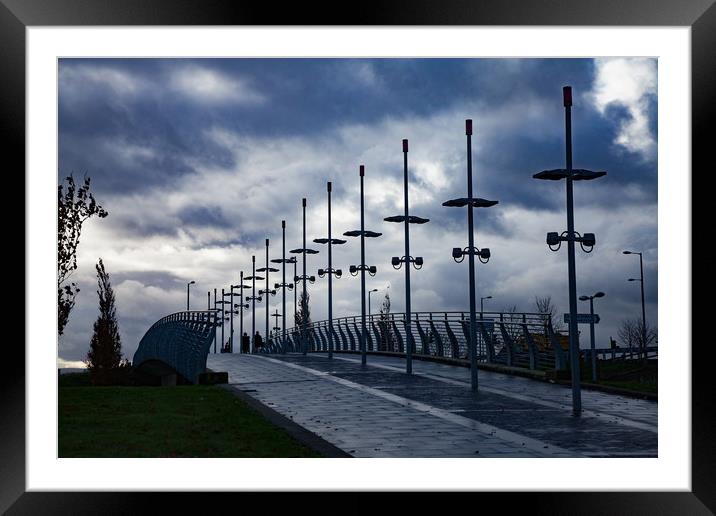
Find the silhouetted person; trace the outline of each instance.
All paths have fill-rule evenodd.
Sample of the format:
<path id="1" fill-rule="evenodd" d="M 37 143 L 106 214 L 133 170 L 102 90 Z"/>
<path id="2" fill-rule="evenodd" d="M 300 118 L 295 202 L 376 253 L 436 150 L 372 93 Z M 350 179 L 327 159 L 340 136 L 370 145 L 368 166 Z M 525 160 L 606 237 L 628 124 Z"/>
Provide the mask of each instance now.
<path id="1" fill-rule="evenodd" d="M 259 332 L 257 331 L 255 335 L 254 346 L 256 350 L 262 347 L 263 345 L 263 341 L 261 336 Z"/>
<path id="2" fill-rule="evenodd" d="M 242 338 L 242 352 L 245 353 L 249 353 L 250 347 L 250 339 L 247 333 L 245 332 L 244 331 Z"/>

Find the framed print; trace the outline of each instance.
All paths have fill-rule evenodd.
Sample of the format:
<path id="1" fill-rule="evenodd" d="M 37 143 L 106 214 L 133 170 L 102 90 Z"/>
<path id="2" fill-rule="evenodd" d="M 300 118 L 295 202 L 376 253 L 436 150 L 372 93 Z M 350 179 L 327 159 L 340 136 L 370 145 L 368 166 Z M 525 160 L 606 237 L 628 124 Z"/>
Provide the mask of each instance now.
<path id="1" fill-rule="evenodd" d="M 705 126 L 712 119 L 716 8 L 709 2 L 647 4 L 633 0 L 611 10 L 596 2 L 526 2 L 514 10 L 498 2 L 361 6 L 348 20 L 332 16 L 318 6 L 274 10 L 243 4 L 2 1 L 3 125 L 9 155 L 26 171 L 25 345 L 11 348 L 2 419 L 2 509 L 16 514 L 73 506 L 79 513 L 113 506 L 122 512 L 140 512 L 149 496 L 177 506 L 172 491 L 532 491 L 516 498 L 532 511 L 602 513 L 624 507 L 707 515 L 716 508 L 712 479 L 715 447 L 710 439 L 714 403 L 707 346 L 693 344 L 691 278 L 692 168 L 707 170 Z M 119 295 L 120 328 L 125 334 L 126 356 L 157 369 L 160 358 L 152 339 L 165 338 L 180 318 L 202 333 L 205 362 L 213 371 L 228 371 L 229 384 L 300 442 L 306 430 L 325 456 L 358 458 L 245 458 L 228 450 L 178 456 L 171 450 L 147 457 L 57 452 L 57 368 L 73 367 L 90 356 L 82 346 L 89 341 L 97 307 L 79 307 L 61 345 L 48 345 L 54 313 L 43 292 L 52 272 L 52 206 L 64 169 L 97 171 L 98 203 L 110 198 L 108 230 L 91 229 L 85 247 L 114 258 L 106 261 Z M 311 397 L 328 399 L 332 388 L 358 407 L 356 393 L 371 395 L 367 416 L 414 420 L 392 409 L 396 406 L 429 414 L 466 448 L 451 456 L 432 442 L 424 454 L 406 455 L 400 445 L 386 450 L 381 439 L 334 439 L 324 405 L 319 410 Z M 653 362 L 658 409 L 638 400 L 615 412 L 598 412 L 613 391 L 630 387 L 596 383 L 603 359 L 633 359 L 632 340 L 658 356 L 657 319 L 664 361 Z M 372 300 L 349 276 L 370 270 L 365 257 L 351 263 L 343 236 L 381 236 L 369 258 L 391 274 L 394 317 L 389 298 L 377 282 Z M 603 276 L 617 272 L 619 282 L 580 274 L 590 292 L 574 290 L 565 254 L 600 248 L 600 233 L 618 241 L 619 266 L 590 259 Z M 525 405 L 530 395 L 489 383 L 490 374 L 535 375 L 570 386 L 569 401 L 554 400 L 546 389 L 536 408 Z M 293 388 L 279 392 L 248 381 L 239 388 L 226 361 L 246 342 L 249 354 L 264 354 L 259 368 L 234 373 L 252 378 L 274 377 L 280 361 Z M 474 276 L 465 274 L 466 264 L 414 272 L 412 313 L 409 268 L 477 258 L 491 267 L 501 254 L 511 258 L 489 279 L 477 263 L 478 282 L 494 290 L 480 294 L 477 313 Z M 542 282 L 558 268 L 556 305 L 540 289 L 528 290 L 520 310 L 507 285 L 525 271 Z M 177 359 L 161 382 L 207 382 L 202 361 L 193 370 Z M 478 240 L 451 250 L 468 226 L 453 207 L 491 208 L 477 211 Z M 571 223 L 572 179 L 592 179 L 629 169 L 629 180 L 582 181 L 573 193 L 579 231 L 546 234 Z M 241 288 L 252 288 L 234 305 L 234 280 L 219 279 L 221 271 L 234 271 L 227 249 L 241 257 Z M 306 351 L 345 352 L 339 367 L 303 361 Z M 457 428 L 479 429 L 495 439 L 475 452 Z M 82 288 L 93 296 L 93 263 L 78 253 Z M 321 306 L 314 305 L 314 318 L 296 300 L 309 280 Z M 361 383 L 367 348 L 379 355 L 373 384 Z M 289 271 L 290 292 L 279 265 L 293 252 L 304 268 Z M 628 430 L 586 425 L 605 414 L 618 418 Z M 294 304 L 294 341 L 286 337 L 289 307 L 281 302 L 281 288 Z M 385 424 L 384 432 L 411 447 L 422 441 Z M 451 303 L 450 292 L 471 292 L 471 310 Z M 383 150 L 384 142 L 406 136 L 396 157 Z M 447 378 L 438 368 L 465 364 L 464 376 Z M 425 395 L 408 394 L 410 377 L 425 381 Z M 494 398 L 461 400 L 469 386 Z M 234 308 L 240 309 L 241 339 L 234 345 Z M 449 139 L 442 136 L 459 119 L 465 132 Z M 464 192 L 464 139 L 468 138 L 468 190 Z M 580 328 L 583 342 L 574 353 L 568 337 Z M 181 314 L 171 316 L 174 290 L 181 293 Z M 548 411 L 569 405 L 574 422 Z M 510 177 L 510 170 L 526 168 L 524 186 Z M 298 359 L 273 358 L 290 344 Z M 504 415 L 503 399 L 511 398 L 514 419 Z M 102 311 L 102 261 L 96 265 Z M 637 313 L 630 330 L 620 312 Z M 559 426 L 582 427 L 578 439 Z M 542 101 L 556 88 L 556 107 Z M 589 103 L 589 116 L 577 111 L 578 102 Z M 495 242 L 484 250 L 480 230 Z M 519 411 L 541 411 L 541 416 L 527 419 Z M 619 352 L 614 336 L 630 345 Z"/>

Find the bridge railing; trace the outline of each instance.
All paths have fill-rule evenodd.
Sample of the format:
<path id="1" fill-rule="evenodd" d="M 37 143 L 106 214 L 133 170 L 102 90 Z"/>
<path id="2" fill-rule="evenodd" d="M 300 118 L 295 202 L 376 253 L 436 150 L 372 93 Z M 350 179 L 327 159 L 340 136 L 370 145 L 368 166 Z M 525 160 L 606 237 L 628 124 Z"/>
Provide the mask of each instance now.
<path id="1" fill-rule="evenodd" d="M 568 337 L 554 332 L 549 315 L 535 313 L 477 312 L 477 357 L 479 362 L 496 363 L 539 370 L 564 369 L 568 367 Z M 404 313 L 374 314 L 366 317 L 366 341 L 367 351 L 405 353 L 406 345 L 411 345 L 414 354 L 457 359 L 468 359 L 469 312 L 448 311 L 444 312 L 413 312 L 411 316 L 410 333 L 408 334 Z M 283 340 L 280 333 L 270 341 L 263 352 L 296 352 L 304 350 L 324 352 L 328 350 L 329 325 L 327 320 L 313 322 L 304 330 L 298 326 L 287 330 L 287 339 Z M 360 316 L 333 318 L 334 351 L 360 351 L 362 325 Z"/>
<path id="2" fill-rule="evenodd" d="M 198 376 L 206 370 L 206 360 L 211 345 L 215 337 L 215 330 L 219 324 L 220 310 L 209 309 L 200 311 L 182 311 L 165 316 L 154 323 L 147 331 L 140 341 L 138 348 L 133 357 L 133 367 L 141 367 L 143 363 L 151 361 L 159 361 L 169 366 L 191 383 L 196 383 Z"/>

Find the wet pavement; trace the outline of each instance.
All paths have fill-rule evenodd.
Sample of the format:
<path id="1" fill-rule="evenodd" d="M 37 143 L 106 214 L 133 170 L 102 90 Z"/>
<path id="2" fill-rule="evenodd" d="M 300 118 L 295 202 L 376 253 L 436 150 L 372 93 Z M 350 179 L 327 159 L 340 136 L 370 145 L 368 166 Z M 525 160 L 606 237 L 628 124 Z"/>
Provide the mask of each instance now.
<path id="1" fill-rule="evenodd" d="M 657 403 L 593 391 L 582 390 L 583 417 L 577 418 L 571 414 L 571 389 L 565 386 L 488 371 L 479 371 L 479 390 L 474 394 L 470 389 L 470 373 L 468 368 L 432 362 L 413 360 L 413 375 L 404 374 L 405 359 L 385 356 L 368 356 L 368 365 L 362 368 L 359 355 L 337 353 L 331 361 L 326 354 L 248 355 L 229 354 L 209 355 L 206 366 L 217 371 L 227 371 L 230 383 L 322 438 L 356 457 L 656 457 L 658 445 L 657 424 Z"/>

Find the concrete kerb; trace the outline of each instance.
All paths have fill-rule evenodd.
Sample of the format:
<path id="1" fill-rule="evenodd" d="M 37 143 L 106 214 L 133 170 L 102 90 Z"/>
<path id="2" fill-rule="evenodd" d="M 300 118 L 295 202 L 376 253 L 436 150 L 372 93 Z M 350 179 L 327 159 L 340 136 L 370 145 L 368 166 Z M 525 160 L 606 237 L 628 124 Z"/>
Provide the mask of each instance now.
<path id="1" fill-rule="evenodd" d="M 235 395 L 250 407 L 273 424 L 283 429 L 292 437 L 301 443 L 328 458 L 353 458 L 351 455 L 298 424 L 271 408 L 262 403 L 245 392 L 239 386 L 228 384 L 218 385 L 218 387 L 226 390 Z"/>

